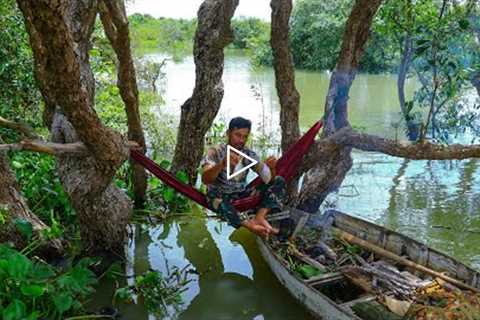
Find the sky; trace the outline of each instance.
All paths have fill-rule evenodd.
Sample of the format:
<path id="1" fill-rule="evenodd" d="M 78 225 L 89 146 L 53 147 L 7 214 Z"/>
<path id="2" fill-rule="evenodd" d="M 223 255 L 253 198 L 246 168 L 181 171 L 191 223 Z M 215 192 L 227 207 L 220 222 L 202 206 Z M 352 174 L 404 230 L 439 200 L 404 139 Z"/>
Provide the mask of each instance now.
<path id="1" fill-rule="evenodd" d="M 196 17 L 197 11 L 203 0 L 135 0 L 127 2 L 127 14 L 140 13 L 149 14 L 155 17 L 188 18 L 192 18 Z M 244 16 L 251 16 L 260 18 L 266 21 L 270 21 L 270 0 L 240 0 L 237 8 L 235 12 L 235 17 Z"/>

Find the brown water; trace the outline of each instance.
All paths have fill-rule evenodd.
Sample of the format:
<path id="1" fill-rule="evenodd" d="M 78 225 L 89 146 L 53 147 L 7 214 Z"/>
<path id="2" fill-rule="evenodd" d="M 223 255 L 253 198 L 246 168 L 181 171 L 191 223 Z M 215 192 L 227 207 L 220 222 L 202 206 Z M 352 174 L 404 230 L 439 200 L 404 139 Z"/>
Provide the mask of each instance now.
<path id="1" fill-rule="evenodd" d="M 477 171 L 479 164 L 477 160 L 454 161 L 411 161 L 378 154 L 353 151 L 354 165 L 338 192 L 329 196 L 326 203 L 343 211 L 401 232 L 455 257 L 480 270 L 480 179 Z M 262 259 L 251 235 L 241 230 L 236 231 L 224 223 L 214 220 L 208 220 L 201 214 L 192 214 L 185 217 L 169 219 L 165 224 L 149 228 L 143 232 L 137 231 L 135 242 L 130 248 L 134 253 L 134 270 L 139 273 L 149 268 L 165 271 L 168 265 L 182 267 L 189 264 L 199 273 L 190 275 L 193 281 L 183 295 L 184 303 L 179 312 L 171 314 L 171 318 L 192 319 L 309 319 L 308 315 L 278 282 Z M 278 132 L 278 106 L 272 69 L 250 70 L 247 58 L 240 56 L 229 56 L 226 61 L 224 78 L 225 96 L 217 121 L 226 121 L 233 116 L 242 115 L 254 120 L 254 131 L 266 130 Z M 368 132 L 391 138 L 402 137 L 402 129 L 394 129 L 400 117 L 395 85 L 396 78 L 392 75 L 361 75 L 357 76 L 350 94 L 349 120 L 356 127 Z M 301 127 L 305 129 L 320 118 L 328 86 L 329 75 L 325 73 L 297 71 L 297 86 L 301 94 Z M 194 68 L 192 60 L 187 58 L 182 63 L 168 63 L 164 97 L 167 103 L 160 110 L 178 117 L 180 104 L 193 92 Z M 149 319 L 142 305 L 121 308 L 126 319 Z M 109 304 L 111 293 L 106 283 L 98 296 L 97 305 Z M 412 94 L 416 82 L 410 81 L 407 85 L 408 94 Z M 253 95 L 255 90 L 261 94 L 261 100 Z"/>

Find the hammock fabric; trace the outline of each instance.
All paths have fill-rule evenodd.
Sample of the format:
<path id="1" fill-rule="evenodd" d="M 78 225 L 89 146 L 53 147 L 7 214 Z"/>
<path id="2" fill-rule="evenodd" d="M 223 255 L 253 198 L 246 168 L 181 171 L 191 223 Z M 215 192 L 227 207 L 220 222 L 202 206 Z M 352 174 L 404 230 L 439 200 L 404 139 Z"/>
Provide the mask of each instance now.
<path id="1" fill-rule="evenodd" d="M 276 169 L 276 174 L 283 177 L 287 182 L 295 176 L 297 169 L 301 162 L 303 157 L 308 151 L 323 124 L 322 119 L 313 125 L 309 130 L 278 159 Z M 171 173 L 161 167 L 138 150 L 132 149 L 130 153 L 132 159 L 144 167 L 164 183 L 202 206 L 207 207 L 206 195 L 193 187 L 180 181 Z M 241 212 L 254 208 L 260 203 L 261 199 L 260 195 L 256 195 L 236 200 L 232 202 L 235 208 Z M 258 177 L 250 183 L 248 187 L 254 187 L 264 182 Z"/>

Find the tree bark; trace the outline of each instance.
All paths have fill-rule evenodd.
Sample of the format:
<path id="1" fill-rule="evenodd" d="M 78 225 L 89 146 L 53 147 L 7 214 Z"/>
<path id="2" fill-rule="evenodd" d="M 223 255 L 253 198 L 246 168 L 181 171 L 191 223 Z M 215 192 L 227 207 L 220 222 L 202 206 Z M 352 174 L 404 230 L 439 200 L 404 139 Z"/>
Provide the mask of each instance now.
<path id="1" fill-rule="evenodd" d="M 57 106 L 51 129 L 53 142 L 62 143 L 75 143 L 81 141 L 90 152 L 90 156 L 86 158 L 63 156 L 57 157 L 57 169 L 63 185 L 71 200 L 79 220 L 82 239 L 85 249 L 91 253 L 108 255 L 113 254 L 122 255 L 127 223 L 132 212 L 131 202 L 124 193 L 113 185 L 112 180 L 117 169 L 128 158 L 129 150 L 125 138 L 115 131 L 103 126 L 94 109 L 95 84 L 89 61 L 90 38 L 92 33 L 97 11 L 97 4 L 96 0 L 77 1 L 17 0 L 19 6 L 23 13 L 33 52 L 35 63 L 35 75 L 43 96 L 48 104 Z"/>
<path id="2" fill-rule="evenodd" d="M 400 107 L 405 123 L 407 130 L 407 135 L 410 141 L 416 141 L 418 138 L 420 127 L 413 119 L 410 114 L 411 110 L 407 110 L 405 94 L 405 84 L 408 73 L 411 65 L 414 52 L 413 41 L 412 35 L 408 31 L 403 42 L 402 57 L 399 69 L 397 80 L 397 89 L 399 100 Z"/>
<path id="3" fill-rule="evenodd" d="M 475 35 L 477 40 L 476 45 L 477 55 L 480 50 L 480 25 L 478 22 L 480 18 L 480 7 L 476 1 L 471 1 L 469 5 L 472 5 L 471 12 L 469 19 L 470 23 L 470 28 Z M 480 70 L 476 69 L 471 77 L 471 83 L 476 89 L 480 98 Z"/>
<path id="4" fill-rule="evenodd" d="M 195 85 L 192 96 L 181 106 L 181 116 L 177 139 L 172 165 L 172 171 L 186 171 L 191 183 L 196 180 L 196 171 L 204 150 L 204 138 L 218 112 L 224 93 L 222 78 L 224 63 L 224 48 L 233 41 L 233 32 L 231 26 L 231 20 L 239 0 L 204 0 L 198 12 L 198 24 L 195 36 L 193 55 L 196 68 L 196 76 Z"/>
<path id="5" fill-rule="evenodd" d="M 124 2 L 115 0 L 104 0 L 99 2 L 99 8 L 101 20 L 106 34 L 117 56 L 117 85 L 124 103 L 127 117 L 128 133 L 128 139 L 137 142 L 142 148 L 142 152 L 146 153 L 145 139 L 140 117 L 138 91 L 136 73 L 132 56 L 130 42 L 128 23 Z M 132 175 L 135 205 L 142 208 L 146 199 L 147 179 L 147 174 L 143 167 L 132 160 L 129 161 L 132 169 Z"/>
<path id="6" fill-rule="evenodd" d="M 471 81 L 472 85 L 476 88 L 479 98 L 480 96 L 480 72 L 475 72 L 471 79 Z"/>
<path id="7" fill-rule="evenodd" d="M 22 249 L 28 244 L 27 239 L 23 235 L 19 233 L 15 225 L 15 219 L 21 219 L 27 221 L 33 226 L 33 235 L 42 241 L 41 231 L 48 227 L 32 212 L 23 196 L 17 183 L 15 175 L 10 168 L 6 154 L 0 151 L 0 172 L 3 172 L 0 176 L 0 215 L 2 222 L 0 225 L 0 243 L 10 242 L 18 249 Z M 62 243 L 58 240 L 45 242 L 38 248 L 37 252 L 43 256 L 60 255 L 63 251 Z"/>
<path id="8" fill-rule="evenodd" d="M 357 0 L 354 5 L 347 21 L 340 53 L 335 70 L 332 74 L 324 110 L 328 116 L 325 120 L 323 136 L 327 137 L 343 127 L 349 127 L 347 106 L 349 90 L 356 74 L 359 63 L 364 51 L 364 46 L 368 38 L 370 28 L 375 14 L 381 4 L 381 0 Z M 306 173 L 301 191 L 295 205 L 306 212 L 316 212 L 323 201 L 330 192 L 338 189 L 352 165 L 351 152 L 351 147 L 340 147 L 333 149 L 326 163 L 318 163 Z"/>
<path id="9" fill-rule="evenodd" d="M 277 93 L 280 103 L 280 125 L 282 130 L 281 143 L 282 151 L 285 152 L 291 145 L 297 141 L 300 136 L 299 121 L 299 109 L 300 97 L 295 85 L 295 73 L 293 59 L 289 42 L 289 21 L 292 9 L 292 0 L 272 0 L 271 3 L 272 12 L 271 17 L 271 44 L 273 55 L 273 63 L 275 75 Z M 298 179 L 294 179 L 288 186 L 288 195 L 291 200 L 297 195 Z"/>
<path id="10" fill-rule="evenodd" d="M 405 92 L 405 84 L 408 72 L 411 62 L 413 54 L 413 41 L 411 35 L 407 34 L 404 40 L 404 44 L 402 52 L 402 57 L 399 70 L 397 81 L 397 89 L 401 112 L 406 119 L 407 116 Z"/>

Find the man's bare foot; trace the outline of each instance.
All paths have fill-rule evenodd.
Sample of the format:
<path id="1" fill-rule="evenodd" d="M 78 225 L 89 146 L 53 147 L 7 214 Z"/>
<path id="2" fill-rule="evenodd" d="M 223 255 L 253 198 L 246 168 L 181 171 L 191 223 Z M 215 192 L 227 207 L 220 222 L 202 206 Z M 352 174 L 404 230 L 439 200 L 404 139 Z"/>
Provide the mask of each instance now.
<path id="1" fill-rule="evenodd" d="M 253 219 L 257 222 L 256 223 L 264 227 L 268 230 L 268 234 L 278 234 L 279 232 L 280 231 L 276 228 L 272 227 L 268 221 L 262 216 L 260 215 L 259 217 L 258 215 Z"/>
<path id="2" fill-rule="evenodd" d="M 269 230 L 264 226 L 257 223 L 254 219 L 250 219 L 250 220 L 245 221 L 241 224 L 245 227 L 250 231 L 262 237 L 262 238 L 266 238 L 269 234 Z"/>

